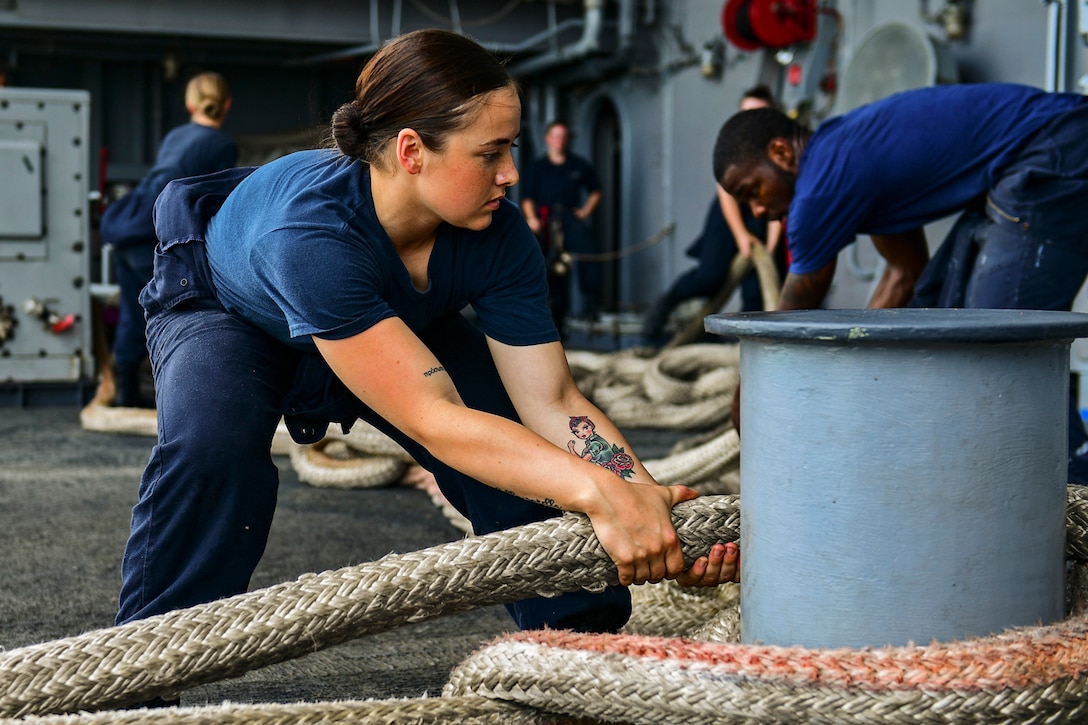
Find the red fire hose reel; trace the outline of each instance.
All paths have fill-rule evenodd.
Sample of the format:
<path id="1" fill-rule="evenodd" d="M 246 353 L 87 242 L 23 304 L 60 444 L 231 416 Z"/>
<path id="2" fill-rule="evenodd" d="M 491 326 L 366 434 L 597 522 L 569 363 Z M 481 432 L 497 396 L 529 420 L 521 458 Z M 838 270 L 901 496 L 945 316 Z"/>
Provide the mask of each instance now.
<path id="1" fill-rule="evenodd" d="M 816 37 L 817 23 L 817 0 L 727 0 L 722 9 L 722 23 L 725 36 L 736 47 L 745 51 L 754 51 L 763 48 L 777 49 L 800 43 L 809 43 Z"/>

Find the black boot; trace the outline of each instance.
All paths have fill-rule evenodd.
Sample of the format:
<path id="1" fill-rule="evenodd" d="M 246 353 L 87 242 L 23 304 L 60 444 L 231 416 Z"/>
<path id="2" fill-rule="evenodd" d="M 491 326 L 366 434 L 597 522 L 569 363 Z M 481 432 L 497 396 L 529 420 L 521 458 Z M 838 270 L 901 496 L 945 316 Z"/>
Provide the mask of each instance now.
<path id="1" fill-rule="evenodd" d="M 146 408 L 154 409 L 155 405 L 154 401 L 149 399 L 142 394 L 140 388 L 140 370 L 138 366 L 114 366 L 115 396 L 111 404 L 112 407 Z"/>

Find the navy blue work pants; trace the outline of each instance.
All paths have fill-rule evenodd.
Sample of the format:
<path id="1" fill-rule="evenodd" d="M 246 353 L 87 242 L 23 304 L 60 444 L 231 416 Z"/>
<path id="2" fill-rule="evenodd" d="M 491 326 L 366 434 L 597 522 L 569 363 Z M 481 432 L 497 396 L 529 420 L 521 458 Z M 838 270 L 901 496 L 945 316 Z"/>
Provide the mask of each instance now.
<path id="1" fill-rule="evenodd" d="M 592 317 L 598 314 L 603 283 L 604 266 L 602 262 L 576 259 L 572 271 L 577 278 L 579 291 L 584 299 L 582 311 L 585 316 Z M 572 211 L 561 209 L 557 212 L 560 216 L 566 250 L 574 254 L 596 254 L 600 251 L 589 223 L 577 218 Z M 571 273 L 553 281 L 566 289 L 552 288 L 552 294 L 563 299 L 560 303 L 565 311 L 569 310 L 571 290 Z"/>
<path id="2" fill-rule="evenodd" d="M 117 624 L 245 592 L 263 553 L 277 501 L 278 473 L 270 454 L 271 439 L 283 414 L 296 440 L 312 442 L 322 437 L 329 421 L 348 424 L 362 417 L 394 437 L 422 465 L 435 473 L 439 486 L 454 506 L 472 521 L 476 533 L 482 534 L 558 515 L 556 511 L 488 487 L 442 464 L 352 396 L 316 353 L 303 354 L 278 342 L 210 299 L 187 302 L 149 316 L 148 338 L 158 396 L 159 439 L 142 478 L 123 564 L 123 580 Z M 465 404 L 517 420 L 480 331 L 461 315 L 453 313 L 420 336 L 451 375 Z M 566 628 L 588 631 L 614 631 L 624 624 L 630 613 L 630 595 L 625 587 L 611 587 L 601 593 L 578 592 L 553 598 L 533 598 L 506 606 L 521 629 Z"/>
<path id="3" fill-rule="evenodd" d="M 153 273 L 154 243 L 113 247 L 114 267 L 119 289 L 118 318 L 113 345 L 114 361 L 118 367 L 134 367 L 140 364 L 147 355 L 145 332 L 144 310 L 139 301 L 139 293 L 151 278 Z"/>

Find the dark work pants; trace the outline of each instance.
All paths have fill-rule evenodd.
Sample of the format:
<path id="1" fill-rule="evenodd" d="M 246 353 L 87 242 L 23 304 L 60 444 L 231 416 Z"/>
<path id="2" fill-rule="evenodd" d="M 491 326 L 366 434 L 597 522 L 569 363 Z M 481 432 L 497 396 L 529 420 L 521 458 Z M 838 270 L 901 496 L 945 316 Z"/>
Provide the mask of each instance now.
<path id="1" fill-rule="evenodd" d="M 577 277 L 578 289 L 582 296 L 581 314 L 591 318 L 597 315 L 601 301 L 604 268 L 601 262 L 575 259 L 572 273 L 555 280 L 560 285 L 566 286 L 564 290 L 557 290 L 553 287 L 553 293 L 564 298 L 563 304 L 565 311 L 570 309 L 570 287 L 572 274 Z M 572 212 L 561 209 L 556 212 L 560 215 L 564 238 L 564 248 L 574 254 L 597 254 L 599 250 L 591 226 L 585 221 L 578 219 Z"/>
<path id="2" fill-rule="evenodd" d="M 270 453 L 271 440 L 282 414 L 291 421 L 308 420 L 296 438 L 320 439 L 327 422 L 351 422 L 363 417 L 391 435 L 422 465 L 432 471 L 449 501 L 471 520 L 478 535 L 554 516 L 559 512 L 492 489 L 445 466 L 354 398 L 315 353 L 302 354 L 281 344 L 211 300 L 202 300 L 150 315 L 148 337 L 158 395 L 159 438 L 143 476 L 123 564 L 123 579 L 117 623 L 121 623 L 245 592 L 264 550 L 277 499 L 278 474 Z M 466 405 L 517 420 L 480 332 L 459 314 L 452 314 L 420 336 L 447 369 Z M 533 598 L 507 606 L 519 628 L 536 629 L 546 626 L 608 632 L 623 625 L 630 613 L 630 594 L 624 587 L 612 587 L 597 595 L 584 591 L 553 598 Z"/>
<path id="3" fill-rule="evenodd" d="M 153 270 L 154 246 L 153 242 L 113 248 L 115 272 L 119 288 L 119 313 L 113 348 L 115 364 L 119 367 L 134 367 L 140 364 L 147 355 L 144 312 L 139 300 L 140 291 L 152 277 Z"/>

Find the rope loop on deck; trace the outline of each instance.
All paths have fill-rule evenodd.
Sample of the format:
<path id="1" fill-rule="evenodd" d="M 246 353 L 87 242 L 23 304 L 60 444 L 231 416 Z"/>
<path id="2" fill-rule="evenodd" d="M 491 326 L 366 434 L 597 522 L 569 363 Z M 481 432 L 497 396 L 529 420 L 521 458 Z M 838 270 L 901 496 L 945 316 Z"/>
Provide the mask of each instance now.
<path id="1" fill-rule="evenodd" d="M 409 553 L 386 556 L 374 562 L 300 577 L 296 581 L 86 634 L 0 653 L 0 718 L 113 707 L 142 702 L 310 653 L 366 634 L 492 604 L 514 601 L 535 595 L 552 596 L 580 589 L 599 590 L 619 582 L 615 567 L 597 540 L 586 515 L 567 514 L 548 520 Z M 716 543 L 739 538 L 739 511 L 735 497 L 704 497 L 675 506 L 672 519 L 689 563 Z"/>
<path id="2" fill-rule="evenodd" d="M 524 596 L 599 587 L 615 581 L 615 572 L 583 516 L 572 515 L 345 569 L 306 576 L 290 583 L 130 624 L 0 654 L 0 717 L 21 718 L 26 725 L 77 725 L 90 723 L 329 722 L 437 723 L 452 720 L 468 723 L 735 723 L 1076 723 L 1088 716 L 1088 616 L 1081 613 L 1051 626 L 1011 629 L 998 635 L 959 642 L 903 647 L 817 650 L 629 635 L 589 635 L 552 631 L 518 633 L 479 650 L 455 669 L 441 699 L 144 710 L 25 719 L 32 715 L 117 706 L 231 676 L 322 648 L 371 631 Z M 706 497 L 676 506 L 674 518 L 688 561 L 717 541 L 739 537 L 739 505 L 735 497 Z M 1088 545 L 1088 488 L 1069 486 L 1067 513 L 1067 557 L 1083 566 Z"/>

